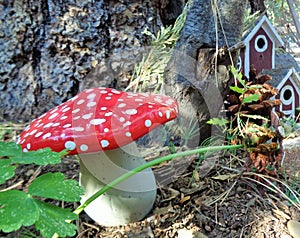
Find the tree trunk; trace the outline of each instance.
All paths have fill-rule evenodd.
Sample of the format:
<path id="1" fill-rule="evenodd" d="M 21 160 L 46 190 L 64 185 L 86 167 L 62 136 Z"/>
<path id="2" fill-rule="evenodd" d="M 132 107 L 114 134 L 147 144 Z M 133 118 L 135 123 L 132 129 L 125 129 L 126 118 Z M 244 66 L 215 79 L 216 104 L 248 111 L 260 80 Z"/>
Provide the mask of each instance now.
<path id="1" fill-rule="evenodd" d="M 294 24 L 296 31 L 297 39 L 299 39 L 295 42 L 299 45 L 297 46 L 300 46 L 300 23 L 297 13 L 295 9 L 294 4 L 292 0 L 287 0 L 288 5 L 291 13 Z"/>
<path id="2" fill-rule="evenodd" d="M 165 72 L 165 82 L 164 89 L 166 94 L 174 97 L 179 103 L 180 114 L 182 125 L 188 131 L 192 121 L 198 121 L 200 130 L 200 142 L 214 133 L 206 123 L 209 118 L 218 117 L 220 113 L 229 83 L 229 67 L 232 63 L 227 49 L 240 41 L 241 37 L 246 2 L 238 0 L 221 0 L 217 1 L 217 6 L 210 3 L 214 1 L 198 0 L 191 0 L 186 21 L 180 37 L 175 47 L 175 50 Z M 231 52 L 231 56 L 234 62 L 236 61 L 237 52 Z M 216 20 L 219 24 L 214 24 Z M 192 141 L 198 143 L 196 139 Z"/>
<path id="3" fill-rule="evenodd" d="M 74 96 L 80 90 L 87 87 L 100 86 L 119 88 L 126 87 L 130 72 L 133 68 L 136 55 L 128 55 L 124 56 L 129 63 L 124 66 L 125 58 L 119 58 L 113 62 L 109 61 L 112 55 L 124 50 L 131 53 L 131 49 L 138 48 L 149 43 L 147 36 L 141 33 L 146 28 L 155 33 L 163 25 L 159 16 L 165 14 L 163 18 L 165 22 L 170 23 L 180 14 L 184 3 L 180 0 L 172 0 L 172 4 L 165 0 L 127 0 L 123 1 L 111 0 L 5 0 L 0 2 L 0 90 L 0 120 L 25 121 L 35 118 L 42 113 Z"/>

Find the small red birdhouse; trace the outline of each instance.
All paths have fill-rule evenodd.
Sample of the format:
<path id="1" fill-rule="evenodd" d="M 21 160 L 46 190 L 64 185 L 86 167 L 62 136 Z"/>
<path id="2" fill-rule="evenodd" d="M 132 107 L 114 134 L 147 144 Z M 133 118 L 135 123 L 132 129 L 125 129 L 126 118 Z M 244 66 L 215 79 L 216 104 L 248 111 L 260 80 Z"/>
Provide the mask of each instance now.
<path id="1" fill-rule="evenodd" d="M 249 76 L 250 66 L 254 65 L 258 74 L 263 69 L 273 69 L 276 67 L 275 58 L 275 48 L 282 47 L 284 46 L 284 43 L 266 16 L 264 15 L 257 21 L 253 25 L 248 27 L 244 32 L 242 39 L 244 48 L 241 48 L 239 62 L 240 60 L 240 68 L 244 74 L 248 77 Z"/>
<path id="2" fill-rule="evenodd" d="M 274 27 L 265 15 L 264 15 L 247 26 L 244 32 L 241 43 L 240 42 L 231 48 L 240 48 L 240 54 L 237 67 L 245 76 L 249 78 L 250 69 L 252 65 L 256 70 L 256 74 L 268 74 L 273 78 L 268 82 L 278 89 L 279 93 L 276 98 L 281 100 L 282 105 L 276 109 L 288 116 L 296 116 L 296 108 L 300 108 L 300 77 L 298 72 L 300 72 L 300 67 L 296 60 L 289 54 L 284 52 L 282 53 L 276 53 L 275 49 L 282 48 L 281 52 L 283 51 L 284 43 L 277 32 Z"/>

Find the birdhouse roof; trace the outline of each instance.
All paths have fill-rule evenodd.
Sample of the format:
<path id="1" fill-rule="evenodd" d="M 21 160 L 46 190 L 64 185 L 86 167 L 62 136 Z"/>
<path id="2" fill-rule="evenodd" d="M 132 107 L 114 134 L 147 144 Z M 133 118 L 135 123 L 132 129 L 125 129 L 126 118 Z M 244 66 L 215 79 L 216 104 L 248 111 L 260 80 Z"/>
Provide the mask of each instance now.
<path id="1" fill-rule="evenodd" d="M 261 27 L 275 43 L 276 48 L 277 47 L 284 46 L 284 43 L 272 24 L 271 23 L 268 18 L 264 15 L 255 20 L 249 24 L 248 25 L 244 31 L 242 38 L 242 41 L 245 43 L 249 42 L 257 32 Z"/>
<path id="2" fill-rule="evenodd" d="M 294 67 L 297 72 L 300 72 L 300 66 L 299 64 L 291 54 L 285 52 L 283 53 L 276 53 L 275 56 L 275 67 L 279 69 L 286 68 L 290 68 Z"/>
<path id="3" fill-rule="evenodd" d="M 287 80 L 288 80 L 291 76 L 299 91 L 300 89 L 300 77 L 296 70 L 292 67 L 292 68 L 277 69 L 267 70 L 262 70 L 261 74 L 267 74 L 271 76 L 272 76 L 272 78 L 269 82 L 270 84 L 278 89 L 281 89 Z"/>

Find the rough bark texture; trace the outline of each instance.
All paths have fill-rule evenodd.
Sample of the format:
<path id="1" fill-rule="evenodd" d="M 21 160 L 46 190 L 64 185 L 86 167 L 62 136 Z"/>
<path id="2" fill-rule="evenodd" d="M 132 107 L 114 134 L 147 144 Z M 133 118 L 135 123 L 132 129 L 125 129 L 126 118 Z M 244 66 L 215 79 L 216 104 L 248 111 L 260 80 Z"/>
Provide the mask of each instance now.
<path id="1" fill-rule="evenodd" d="M 187 124 L 191 121 L 197 119 L 199 122 L 199 128 L 201 128 L 201 141 L 211 135 L 211 128 L 205 123 L 208 119 L 219 115 L 228 86 L 229 80 L 229 72 L 228 67 L 231 63 L 226 47 L 232 46 L 239 41 L 242 33 L 243 19 L 246 4 L 245 1 L 233 0 L 221 0 L 217 1 L 217 6 L 211 5 L 211 1 L 201 0 L 191 0 L 190 6 L 185 24 L 181 35 L 175 47 L 175 51 L 165 73 L 165 93 L 176 98 L 180 106 L 180 115 Z M 236 52 L 232 52 L 233 61 L 235 61 Z M 214 14 L 218 14 L 217 19 L 218 23 L 215 27 L 215 22 L 216 18 Z M 216 55 L 216 45 L 219 49 Z M 216 28 L 218 33 L 216 38 Z M 226 35 L 224 35 L 222 27 Z"/>
<path id="2" fill-rule="evenodd" d="M 183 4 L 181 0 L 171 1 L 175 4 L 160 0 L 153 1 L 131 0 L 46 0 L 2 0 L 0 4 L 0 114 L 0 120 L 27 121 L 36 117 L 42 113 L 74 96 L 80 89 L 95 86 L 109 86 L 122 89 L 124 82 L 124 78 L 129 75 L 128 71 L 133 68 L 133 64 L 120 65 L 121 57 L 118 63 L 111 64 L 106 62 L 106 59 L 122 50 L 138 48 L 149 43 L 146 36 L 141 33 L 146 27 L 152 32 L 156 32 L 162 23 L 159 14 L 171 13 L 164 16 L 164 21 L 170 23 L 177 17 L 181 10 Z"/>

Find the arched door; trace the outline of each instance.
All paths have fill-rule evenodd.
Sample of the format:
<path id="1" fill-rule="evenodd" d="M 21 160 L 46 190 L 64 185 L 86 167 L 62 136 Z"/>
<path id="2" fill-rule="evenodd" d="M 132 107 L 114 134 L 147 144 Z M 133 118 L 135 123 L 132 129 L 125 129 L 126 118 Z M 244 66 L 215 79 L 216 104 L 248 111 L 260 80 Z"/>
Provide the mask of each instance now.
<path id="1" fill-rule="evenodd" d="M 280 106 L 280 110 L 287 116 L 295 116 L 295 95 L 293 87 L 289 85 L 286 85 L 281 89 L 280 94 L 280 99 L 282 103 Z"/>

